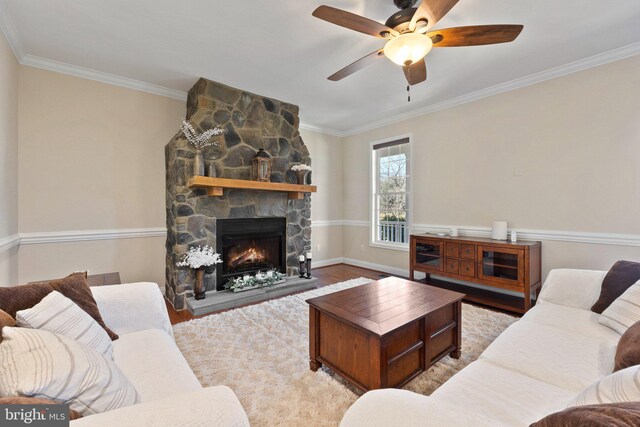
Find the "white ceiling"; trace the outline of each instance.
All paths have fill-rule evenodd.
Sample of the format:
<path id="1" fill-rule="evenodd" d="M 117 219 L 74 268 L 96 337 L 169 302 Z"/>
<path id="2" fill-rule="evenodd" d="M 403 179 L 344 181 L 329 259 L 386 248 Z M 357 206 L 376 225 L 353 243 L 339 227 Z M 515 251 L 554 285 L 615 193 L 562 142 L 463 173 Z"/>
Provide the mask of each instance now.
<path id="1" fill-rule="evenodd" d="M 434 49 L 427 57 L 428 81 L 412 88 L 411 103 L 406 103 L 406 83 L 401 68 L 386 60 L 381 60 L 339 82 L 327 81 L 326 76 L 384 45 L 381 40 L 339 27 L 312 17 L 311 12 L 322 3 L 384 22 L 396 9 L 391 0 L 173 0 L 0 0 L 0 24 L 23 63 L 41 64 L 43 58 L 181 91 L 187 91 L 199 76 L 300 105 L 302 121 L 307 125 L 344 134 L 416 111 L 497 91 L 496 85 L 505 89 L 609 60 L 640 53 L 640 0 L 461 0 L 435 28 L 485 24 L 524 24 L 524 30 L 515 42 L 503 45 Z"/>

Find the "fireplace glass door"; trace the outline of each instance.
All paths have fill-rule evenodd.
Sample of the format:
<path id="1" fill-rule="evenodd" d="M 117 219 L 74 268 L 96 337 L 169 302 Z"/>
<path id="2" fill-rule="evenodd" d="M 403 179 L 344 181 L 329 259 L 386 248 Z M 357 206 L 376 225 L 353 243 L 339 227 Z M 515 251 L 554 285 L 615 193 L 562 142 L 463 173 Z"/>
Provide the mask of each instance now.
<path id="1" fill-rule="evenodd" d="M 272 269 L 276 269 L 284 273 L 286 272 L 286 218 L 277 217 L 271 218 L 218 219 L 216 224 L 217 232 L 217 252 L 221 254 L 223 263 L 218 264 L 216 288 L 222 290 L 226 282 L 236 277 Z"/>

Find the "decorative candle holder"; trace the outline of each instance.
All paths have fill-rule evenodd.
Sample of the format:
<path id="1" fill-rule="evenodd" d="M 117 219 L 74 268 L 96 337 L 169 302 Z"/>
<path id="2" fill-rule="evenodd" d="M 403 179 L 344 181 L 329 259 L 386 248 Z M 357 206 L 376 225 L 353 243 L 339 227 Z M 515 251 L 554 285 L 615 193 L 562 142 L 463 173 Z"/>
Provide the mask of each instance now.
<path id="1" fill-rule="evenodd" d="M 304 255 L 300 255 L 299 258 L 299 278 L 305 278 L 305 274 L 306 268 L 305 264 L 306 260 Z"/>
<path id="2" fill-rule="evenodd" d="M 311 278 L 311 264 L 312 254 L 311 252 L 307 252 L 306 257 L 306 278 L 309 279 Z"/>

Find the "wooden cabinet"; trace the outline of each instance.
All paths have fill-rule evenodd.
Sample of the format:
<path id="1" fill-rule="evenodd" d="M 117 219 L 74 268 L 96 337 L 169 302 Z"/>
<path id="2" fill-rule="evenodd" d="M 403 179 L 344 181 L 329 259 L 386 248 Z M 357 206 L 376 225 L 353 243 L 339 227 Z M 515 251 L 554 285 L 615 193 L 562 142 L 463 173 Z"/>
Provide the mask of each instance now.
<path id="1" fill-rule="evenodd" d="M 431 235 L 412 235 L 410 241 L 410 272 L 412 281 L 416 270 L 427 274 L 426 283 L 466 294 L 465 300 L 477 302 L 520 313 L 524 313 L 531 308 L 533 299 L 539 292 L 541 284 L 541 242 L 522 241 L 514 243 L 489 239 L 438 237 Z M 431 274 L 445 278 L 456 279 L 481 285 L 483 287 L 475 287 L 449 281 L 431 278 Z M 512 293 L 496 292 L 492 288 L 508 291 Z M 512 292 L 517 292 L 520 296 L 515 296 Z"/>

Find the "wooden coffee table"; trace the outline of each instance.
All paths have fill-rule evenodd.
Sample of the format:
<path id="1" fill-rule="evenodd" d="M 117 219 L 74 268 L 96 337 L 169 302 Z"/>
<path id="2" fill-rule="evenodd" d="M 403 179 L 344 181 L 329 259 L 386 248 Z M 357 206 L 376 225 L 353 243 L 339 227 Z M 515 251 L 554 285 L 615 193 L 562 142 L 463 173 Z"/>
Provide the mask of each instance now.
<path id="1" fill-rule="evenodd" d="M 392 277 L 315 298 L 309 299 L 310 367 L 315 372 L 323 363 L 364 391 L 381 388 L 401 387 L 446 355 L 456 358 L 460 358 L 461 330 L 461 303 L 463 294 L 402 279 Z"/>

